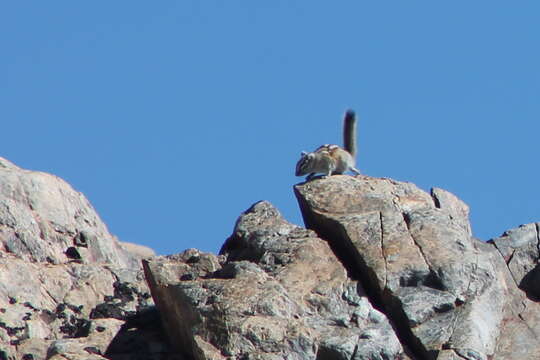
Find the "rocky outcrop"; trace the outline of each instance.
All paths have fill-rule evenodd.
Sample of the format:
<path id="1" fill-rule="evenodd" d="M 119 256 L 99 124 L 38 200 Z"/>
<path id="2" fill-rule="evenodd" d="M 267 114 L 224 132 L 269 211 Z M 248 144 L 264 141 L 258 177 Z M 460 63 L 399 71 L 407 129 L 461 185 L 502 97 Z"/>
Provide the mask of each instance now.
<path id="1" fill-rule="evenodd" d="M 360 283 L 350 278 L 327 244 L 312 231 L 287 223 L 273 206 L 266 202 L 259 202 L 240 217 L 233 234 L 224 245 L 220 257 L 190 249 L 178 255 L 145 261 L 145 269 L 154 298 L 162 312 L 166 327 L 188 359 L 353 359 L 383 359 L 408 358 L 386 317 L 370 304 Z"/>
<path id="2" fill-rule="evenodd" d="M 2 256 L 0 260 L 0 343 L 6 346 L 2 348 L 4 358 L 26 358 L 42 359 L 49 358 L 60 359 L 69 355 L 69 359 L 104 358 L 97 355 L 104 355 L 114 350 L 108 347 L 119 334 L 120 330 L 126 330 L 126 321 L 144 310 L 150 311 L 153 303 L 141 273 L 139 269 L 118 268 L 113 265 L 70 263 L 53 265 L 40 263 L 32 263 L 10 256 Z M 123 348 L 122 352 L 132 352 Z"/>
<path id="3" fill-rule="evenodd" d="M 61 179 L 53 175 L 41 172 L 25 170 L 0 157 L 0 251 L 11 254 L 28 261 L 58 264 L 73 260 L 84 262 L 101 262 L 112 263 L 125 267 L 137 266 L 138 258 L 127 251 L 112 236 L 86 198 Z"/>
<path id="4" fill-rule="evenodd" d="M 539 299 L 540 280 L 539 276 L 540 248 L 539 223 L 524 225 L 507 231 L 501 237 L 488 241 L 495 246 L 502 256 L 509 270 L 509 275 L 507 272 L 505 279 L 509 289 L 509 294 L 505 294 L 508 304 L 510 316 L 507 316 L 497 344 L 497 351 L 498 359 L 540 359 L 540 306 Z"/>
<path id="5" fill-rule="evenodd" d="M 8 161 L 0 158 L 0 359 L 118 359 L 175 359 L 165 340 L 160 322 L 143 275 L 139 260 L 152 254 L 147 248 L 131 245 L 124 246 L 112 236 L 84 196 L 74 190 L 66 183 L 53 175 L 21 169 Z"/>
<path id="6" fill-rule="evenodd" d="M 333 177 L 322 181 L 315 181 L 300 185 L 295 188 L 306 224 L 330 241 L 338 255 L 355 272 L 369 292 L 372 301 L 379 304 L 395 325 L 401 340 L 410 346 L 417 358 L 424 359 L 538 359 L 540 348 L 536 339 L 540 329 L 532 314 L 540 313 L 540 308 L 518 289 L 511 277 L 525 276 L 538 260 L 538 235 L 530 232 L 512 231 L 506 236 L 495 241 L 501 253 L 493 246 L 474 239 L 471 235 L 467 206 L 454 196 L 440 189 L 434 189 L 430 195 L 410 184 L 396 182 L 392 180 L 363 177 Z M 508 247 L 516 247 L 529 255 L 519 257 L 530 266 L 519 275 L 517 270 L 510 272 L 501 254 L 509 253 Z M 525 242 L 536 249 L 536 253 L 522 249 Z M 502 346 L 510 336 L 514 338 L 511 346 Z M 531 340 L 518 339 L 517 333 Z M 525 310 L 531 319 L 524 318 Z"/>
<path id="7" fill-rule="evenodd" d="M 339 176 L 315 179 L 294 187 L 307 229 L 288 223 L 269 202 L 258 202 L 241 215 L 218 256 L 192 249 L 173 255 L 156 258 L 150 248 L 121 242 L 112 236 L 84 196 L 55 176 L 21 169 L 0 157 L 0 359 L 106 359 L 195 360 L 212 359 L 417 360 L 531 360 L 540 358 L 540 230 L 540 223 L 521 226 L 485 243 L 473 237 L 468 218 L 468 207 L 453 195 L 439 188 L 427 193 L 410 184 L 382 178 Z"/>
<path id="8" fill-rule="evenodd" d="M 153 297 L 162 314 L 166 330 L 186 358 L 201 359 L 467 359 L 471 360 L 540 359 L 540 309 L 538 305 L 538 281 L 539 237 L 536 223 L 506 232 L 501 238 L 485 243 L 473 238 L 468 218 L 468 207 L 453 195 L 441 189 L 435 189 L 429 194 L 408 183 L 364 176 L 333 176 L 296 185 L 295 192 L 308 230 L 287 223 L 271 205 L 265 202 L 257 203 L 239 218 L 232 236 L 224 244 L 219 256 L 189 250 L 177 255 L 148 259 L 144 267 Z"/>

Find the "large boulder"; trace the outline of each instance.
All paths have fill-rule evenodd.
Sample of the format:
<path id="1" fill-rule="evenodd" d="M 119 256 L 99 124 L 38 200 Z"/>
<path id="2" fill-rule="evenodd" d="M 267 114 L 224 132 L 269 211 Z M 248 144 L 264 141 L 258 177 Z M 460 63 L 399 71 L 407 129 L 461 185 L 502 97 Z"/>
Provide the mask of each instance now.
<path id="1" fill-rule="evenodd" d="M 508 359 L 512 360 L 525 359 L 540 359 L 540 348 L 538 340 L 540 336 L 540 308 L 539 304 L 540 286 L 539 264 L 540 258 L 540 239 L 538 231 L 540 223 L 532 223 L 508 230 L 501 237 L 488 241 L 495 246 L 501 255 L 501 263 L 505 263 L 509 270 L 505 278 L 510 292 L 505 295 L 511 315 L 506 317 L 501 335 L 498 340 L 497 359 Z"/>
<path id="2" fill-rule="evenodd" d="M 104 355 L 112 350 L 108 348 L 130 318 L 136 317 L 140 311 L 149 311 L 153 304 L 140 269 L 121 268 L 114 265 L 70 263 L 53 265 L 46 263 L 35 263 L 16 258 L 12 254 L 0 254 L 0 344 L 4 344 L 4 358 L 25 358 L 44 359 L 52 354 L 63 355 L 64 349 L 73 354 L 75 348 L 80 357 Z"/>
<path id="3" fill-rule="evenodd" d="M 168 333 L 187 358 L 206 359 L 409 359 L 388 319 L 370 303 L 360 283 L 349 276 L 326 242 L 313 232 L 286 222 L 272 205 L 266 202 L 259 202 L 246 211 L 238 220 L 233 234 L 225 243 L 219 256 L 192 249 L 177 255 L 150 259 L 143 263 L 153 296 L 161 312 Z"/>
<path id="4" fill-rule="evenodd" d="M 88 263 L 97 262 L 113 263 L 121 266 L 130 267 L 137 266 L 138 258 L 122 247 L 118 241 L 108 232 L 107 228 L 83 194 L 74 190 L 68 183 L 53 175 L 42 172 L 21 169 L 5 159 L 0 158 L 0 251 L 13 254 L 22 259 L 38 262 L 48 262 L 52 264 L 64 263 L 71 260 L 77 260 Z"/>
<path id="5" fill-rule="evenodd" d="M 69 359 L 73 360 L 92 359 L 174 359 L 173 355 L 165 341 L 160 322 L 143 275 L 140 259 L 153 255 L 149 249 L 134 245 L 123 245 L 111 235 L 86 198 L 62 180 L 50 174 L 24 170 L 0 157 L 0 359 Z"/>
<path id="6" fill-rule="evenodd" d="M 385 360 L 389 359 L 448 360 L 531 360 L 540 358 L 540 265 L 540 223 L 521 225 L 486 243 L 473 238 L 468 218 L 469 207 L 451 193 L 435 188 L 428 194 L 412 184 L 365 176 L 330 176 L 294 186 L 307 229 L 288 223 L 269 202 L 258 202 L 241 215 L 218 256 L 192 249 L 173 255 L 155 258 L 152 250 L 135 244 L 122 243 L 112 236 L 84 196 L 53 175 L 21 169 L 0 157 L 0 359 L 64 359 L 163 360 L 244 359 Z M 165 341 L 165 332 L 175 349 Z"/>
<path id="7" fill-rule="evenodd" d="M 538 304 L 538 261 L 540 257 L 538 224 L 530 224 L 508 231 L 501 237 L 486 243 L 472 237 L 468 206 L 449 192 L 436 188 L 428 194 L 412 184 L 382 178 L 339 176 L 315 179 L 294 187 L 308 230 L 287 223 L 273 206 L 263 201 L 256 204 L 238 218 L 233 234 L 223 245 L 219 257 L 192 249 L 173 256 L 153 258 L 144 262 L 146 277 L 170 338 L 188 359 L 326 359 L 511 360 L 540 358 L 540 308 Z"/>
<path id="8" fill-rule="evenodd" d="M 534 270 L 537 253 L 528 252 L 519 260 L 528 264 L 510 272 L 503 258 L 497 249 L 472 237 L 469 223 L 467 206 L 453 195 L 441 189 L 435 189 L 429 194 L 409 183 L 397 182 L 390 179 L 365 177 L 334 176 L 298 185 L 295 190 L 307 226 L 328 240 L 338 257 L 357 275 L 373 302 L 378 304 L 395 324 L 400 337 L 419 359 L 538 359 L 540 346 L 536 340 L 518 340 L 516 334 L 525 335 L 524 328 L 528 328 L 528 336 L 534 335 L 533 339 L 540 335 L 538 325 L 527 324 L 531 321 L 523 319 L 523 304 L 527 304 L 528 316 L 536 319 L 540 311 L 536 304 L 527 299 L 524 292 L 519 290 L 512 278 L 524 278 Z M 513 246 L 529 246 L 533 252 L 538 239 L 528 231 L 523 234 L 513 231 L 510 236 Z M 495 241 L 504 254 L 509 254 L 506 238 Z M 506 340 L 509 336 L 516 340 L 509 344 Z"/>

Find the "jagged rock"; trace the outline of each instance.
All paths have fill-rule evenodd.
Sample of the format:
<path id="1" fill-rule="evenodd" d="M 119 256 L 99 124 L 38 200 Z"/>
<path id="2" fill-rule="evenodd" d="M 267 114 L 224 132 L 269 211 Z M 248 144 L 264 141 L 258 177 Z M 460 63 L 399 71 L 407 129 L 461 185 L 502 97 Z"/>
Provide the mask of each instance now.
<path id="1" fill-rule="evenodd" d="M 79 349 L 80 356 L 89 356 L 85 348 L 94 348 L 93 356 L 106 353 L 110 344 L 128 320 L 134 317 L 142 310 L 152 308 L 153 304 L 140 269 L 116 268 L 112 265 L 70 263 L 66 264 L 30 263 L 8 254 L 0 257 L 0 344 L 9 345 L 3 349 L 8 358 L 18 358 L 27 354 L 33 355 L 35 359 L 44 358 L 43 354 L 68 356 L 61 349 L 69 349 L 70 357 L 75 354 L 74 349 Z"/>
<path id="2" fill-rule="evenodd" d="M 540 312 L 537 289 L 539 246 L 538 223 L 507 231 L 501 238 L 485 243 L 473 238 L 468 218 L 469 208 L 454 195 L 436 187 L 429 195 L 412 184 L 368 177 L 333 176 L 297 185 L 295 190 L 307 227 L 315 230 L 318 235 L 285 222 L 270 204 L 261 201 L 240 217 L 233 234 L 222 247 L 220 257 L 192 249 L 175 256 L 155 258 L 145 262 L 145 271 L 156 303 L 161 310 L 167 331 L 189 359 L 366 359 L 511 360 L 540 358 Z M 322 242 L 320 236 L 328 242 L 329 247 Z"/>
<path id="3" fill-rule="evenodd" d="M 127 267 L 136 267 L 139 259 L 124 248 L 114 239 L 89 202 L 81 193 L 77 192 L 68 184 L 56 176 L 41 172 L 25 170 L 18 167 L 4 159 L 0 158 L 0 251 L 13 254 L 25 260 L 58 264 L 74 260 L 85 262 L 105 262 Z"/>
<path id="4" fill-rule="evenodd" d="M 226 241 L 219 257 L 192 249 L 173 256 L 154 258 L 144 261 L 144 268 L 154 299 L 163 316 L 164 324 L 171 338 L 187 358 L 201 359 L 408 359 L 387 318 L 370 304 L 360 283 L 348 277 L 346 271 L 327 244 L 312 232 L 286 222 L 274 207 L 261 201 L 244 213 L 237 222 L 233 235 Z"/>
<path id="5" fill-rule="evenodd" d="M 526 292 L 528 296 L 536 300 L 540 300 L 540 267 L 537 265 L 540 258 L 540 245 L 538 229 L 540 224 L 534 223 L 521 226 L 515 229 L 508 230 L 500 237 L 489 241 L 495 245 L 505 260 L 514 280 L 519 287 Z"/>
<path id="6" fill-rule="evenodd" d="M 51 175 L 21 169 L 0 157 L 0 359 L 70 359 L 74 360 L 91 359 L 172 359 L 176 356 L 170 350 L 165 340 L 142 270 L 137 250 L 130 252 L 111 235 L 83 195 L 74 191 L 68 184 Z"/>
<path id="7" fill-rule="evenodd" d="M 480 242 L 471 236 L 467 206 L 453 195 L 440 189 L 433 189 L 431 196 L 411 184 L 391 180 L 366 177 L 334 176 L 297 185 L 295 189 L 306 225 L 328 240 L 334 250 L 350 271 L 360 278 L 372 302 L 379 305 L 394 323 L 403 342 L 410 347 L 417 359 L 538 359 L 540 326 L 523 319 L 525 312 L 536 321 L 540 310 L 517 289 L 501 256 L 494 246 Z M 511 245 L 503 246 L 504 239 L 495 240 L 497 246 L 508 260 L 508 247 L 531 245 L 523 260 L 524 265 L 516 259 L 519 268 L 512 271 L 514 278 L 525 279 L 536 265 L 538 240 L 529 227 L 517 236 L 506 236 Z"/>
<path id="8" fill-rule="evenodd" d="M 218 256 L 192 249 L 166 257 L 155 257 L 151 249 L 117 241 L 108 231 L 86 199 L 61 180 L 51 175 L 24 170 L 0 157 L 0 359 L 66 359 L 159 360 L 223 359 L 406 360 L 540 360 L 540 223 L 523 225 L 485 243 L 472 237 L 467 205 L 450 193 L 436 188 L 429 194 L 408 183 L 362 176 L 333 176 L 299 184 L 294 188 L 308 230 L 286 222 L 271 204 L 259 201 L 241 216 Z M 144 257 L 144 272 L 159 311 L 154 307 L 138 261 Z M 165 331 L 179 351 L 174 353 L 165 340 Z"/>
<path id="9" fill-rule="evenodd" d="M 539 246 L 538 223 L 523 225 L 517 228 L 506 231 L 501 237 L 488 241 L 495 246 L 502 256 L 500 262 L 507 265 L 509 270 L 505 277 L 512 296 L 507 295 L 507 302 L 514 301 L 509 310 L 513 316 L 506 318 L 498 346 L 498 359 L 540 359 L 540 349 L 538 344 L 540 336 L 540 315 L 538 271 L 539 255 Z"/>

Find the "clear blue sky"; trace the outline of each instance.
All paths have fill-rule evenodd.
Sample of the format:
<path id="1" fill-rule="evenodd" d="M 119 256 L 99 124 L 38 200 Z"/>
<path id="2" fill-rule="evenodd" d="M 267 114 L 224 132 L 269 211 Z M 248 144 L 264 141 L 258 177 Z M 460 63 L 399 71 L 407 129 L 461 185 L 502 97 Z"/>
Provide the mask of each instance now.
<path id="1" fill-rule="evenodd" d="M 538 142 L 540 131 L 540 1 L 393 1 L 184 1 L 54 1 L 4 2 L 0 7 L 0 116 L 2 120 L 0 155 L 25 168 L 44 171 L 60 176 L 87 196 L 112 231 L 122 240 L 144 244 L 165 255 L 193 247 L 216 252 L 231 232 L 238 215 L 259 199 L 270 200 L 290 221 L 301 225 L 301 217 L 291 187 L 302 179 L 293 176 L 299 153 L 325 143 L 341 143 L 341 120 L 346 107 L 355 109 L 359 116 L 359 170 L 368 175 L 413 182 L 427 191 L 434 185 L 451 191 L 470 205 L 473 232 L 484 241 L 522 223 L 540 221 Z"/>

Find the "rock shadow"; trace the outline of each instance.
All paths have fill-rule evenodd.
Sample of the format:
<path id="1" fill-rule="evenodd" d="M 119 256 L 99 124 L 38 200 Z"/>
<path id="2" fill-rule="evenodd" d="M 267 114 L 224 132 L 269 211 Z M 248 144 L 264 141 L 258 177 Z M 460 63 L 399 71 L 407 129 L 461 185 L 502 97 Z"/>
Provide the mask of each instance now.
<path id="1" fill-rule="evenodd" d="M 127 317 L 125 323 L 109 345 L 104 355 L 107 359 L 117 360 L 190 360 L 183 357 L 175 351 L 173 346 L 168 342 L 166 333 L 163 328 L 162 323 L 158 309 L 154 305 Z"/>
<path id="2" fill-rule="evenodd" d="M 519 285 L 519 288 L 524 291 L 528 299 L 535 302 L 540 302 L 540 265 L 538 265 L 530 271 L 524 276 Z"/>

